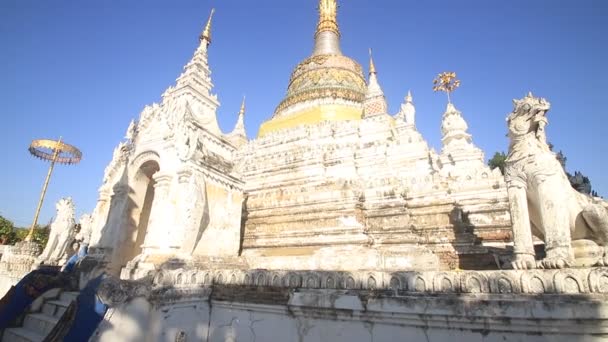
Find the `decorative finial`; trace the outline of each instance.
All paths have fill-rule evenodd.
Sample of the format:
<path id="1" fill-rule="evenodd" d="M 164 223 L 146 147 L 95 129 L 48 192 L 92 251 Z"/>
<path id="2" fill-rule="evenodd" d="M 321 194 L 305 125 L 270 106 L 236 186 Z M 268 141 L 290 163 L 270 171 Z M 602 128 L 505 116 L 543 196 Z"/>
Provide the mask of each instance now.
<path id="1" fill-rule="evenodd" d="M 330 31 L 335 33 L 339 36 L 339 31 L 337 23 L 337 5 L 336 0 L 319 0 L 319 22 L 317 26 L 316 35 L 323 31 Z"/>
<path id="2" fill-rule="evenodd" d="M 212 18 L 215 11 L 215 10 L 216 9 L 212 8 L 207 22 L 204 30 L 200 37 L 201 41 L 204 40 L 208 41 L 207 42 L 207 44 L 210 44 L 211 42 L 211 28 Z"/>
<path id="3" fill-rule="evenodd" d="M 450 93 L 460 86 L 460 80 L 456 79 L 456 72 L 444 72 L 439 74 L 433 81 L 433 91 L 443 91 L 447 93 L 448 99 L 448 103 L 451 103 Z"/>
<path id="4" fill-rule="evenodd" d="M 370 58 L 369 65 L 369 75 L 378 73 L 376 71 L 375 65 L 373 61 L 372 54 L 372 50 L 370 47 L 369 52 L 369 60 Z"/>
<path id="5" fill-rule="evenodd" d="M 409 89 L 407 95 L 405 99 L 407 103 L 411 103 L 413 102 L 413 98 L 410 90 Z"/>
<path id="6" fill-rule="evenodd" d="M 239 113 L 239 117 L 240 116 L 244 115 L 245 111 L 245 96 L 244 94 L 243 98 Z"/>

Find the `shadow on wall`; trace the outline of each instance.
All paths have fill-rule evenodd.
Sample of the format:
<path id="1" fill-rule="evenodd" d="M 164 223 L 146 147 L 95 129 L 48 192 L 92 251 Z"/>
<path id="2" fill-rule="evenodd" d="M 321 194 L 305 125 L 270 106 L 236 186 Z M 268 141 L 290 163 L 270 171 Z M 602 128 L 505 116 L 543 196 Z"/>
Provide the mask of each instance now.
<path id="1" fill-rule="evenodd" d="M 245 234 L 246 225 L 248 218 L 248 209 L 247 205 L 248 201 L 248 194 L 244 192 L 243 196 L 242 211 L 241 216 L 240 233 L 239 237 L 240 237 L 239 245 L 238 256 L 241 256 L 243 251 L 243 247 Z"/>
<path id="2" fill-rule="evenodd" d="M 149 161 L 142 164 L 134 175 L 129 175 L 129 167 L 125 166 L 119 180 L 114 184 L 106 221 L 100 233 L 101 237 L 98 245 L 105 250 L 101 253 L 109 253 L 110 257 L 108 270 L 113 275 L 118 276 L 122 267 L 140 253 L 147 229 L 154 199 L 155 192 L 153 175 L 160 169 L 157 161 Z"/>
<path id="3" fill-rule="evenodd" d="M 509 258 L 512 249 L 509 245 L 505 248 L 484 246 L 482 245 L 483 239 L 478 235 L 476 226 L 470 221 L 468 212 L 464 211 L 460 204 L 455 204 L 449 215 L 449 223 L 453 226 L 454 238 L 451 243 L 455 251 L 452 262 L 448 262 L 449 269 L 478 270 L 493 270 L 502 269 Z"/>
<path id="4" fill-rule="evenodd" d="M 221 341 L 227 338 L 237 341 L 249 341 L 256 337 L 258 341 L 297 341 L 300 336 L 307 340 L 322 336 L 331 341 L 353 341 L 386 340 L 390 337 L 401 336 L 406 340 L 447 341 L 496 340 L 547 341 L 599 341 L 607 337 L 602 324 L 598 324 L 606 307 L 605 294 L 559 294 L 550 282 L 530 283 L 530 287 L 540 285 L 548 294 L 521 293 L 516 282 L 489 281 L 484 282 L 464 281 L 465 288 L 438 273 L 436 279 L 426 279 L 424 273 L 417 278 L 416 272 L 395 272 L 388 288 L 381 284 L 381 278 L 361 278 L 350 272 L 332 272 L 290 271 L 278 276 L 278 272 L 263 270 L 250 270 L 243 273 L 238 284 L 230 283 L 234 279 L 221 270 L 198 270 L 190 277 L 184 272 L 168 272 L 187 264 L 182 260 L 176 259 L 159 266 L 159 272 L 140 281 L 122 281 L 113 293 L 116 298 L 122 301 L 109 319 L 108 325 L 98 330 L 105 336 L 101 341 L 123 340 L 126 335 L 132 340 L 172 340 Z M 476 295 L 476 283 L 488 294 Z M 138 286 L 149 286 L 145 292 L 138 290 Z M 469 272 L 483 278 L 482 272 Z M 131 298 L 120 293 L 131 293 Z M 263 338 L 273 334 L 274 339 Z M 581 282 L 578 286 L 588 286 Z"/>

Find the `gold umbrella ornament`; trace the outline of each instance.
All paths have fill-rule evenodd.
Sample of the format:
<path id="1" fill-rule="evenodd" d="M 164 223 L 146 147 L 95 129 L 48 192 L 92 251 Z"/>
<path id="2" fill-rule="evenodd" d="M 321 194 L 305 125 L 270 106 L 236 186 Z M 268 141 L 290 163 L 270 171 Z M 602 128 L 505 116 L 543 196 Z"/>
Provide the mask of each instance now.
<path id="1" fill-rule="evenodd" d="M 25 241 L 32 241 L 35 228 L 50 179 L 55 163 L 66 164 L 76 164 L 82 159 L 82 154 L 80 150 L 74 146 L 62 142 L 61 136 L 58 141 L 46 139 L 33 140 L 29 147 L 29 152 L 36 157 L 46 161 L 50 161 L 50 165 L 42 190 L 32 225 L 31 226 L 28 234 L 25 239 Z"/>

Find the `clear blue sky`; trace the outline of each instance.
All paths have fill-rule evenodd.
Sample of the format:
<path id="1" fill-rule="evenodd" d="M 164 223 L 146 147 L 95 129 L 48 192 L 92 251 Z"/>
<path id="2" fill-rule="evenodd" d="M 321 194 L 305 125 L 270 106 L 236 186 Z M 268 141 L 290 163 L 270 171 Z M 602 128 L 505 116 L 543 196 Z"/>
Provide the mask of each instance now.
<path id="1" fill-rule="evenodd" d="M 64 137 L 65 141 L 81 148 L 84 158 L 78 166 L 58 166 L 50 185 L 40 222 L 47 223 L 54 214 L 54 203 L 63 196 L 73 196 L 79 214 L 93 210 L 104 169 L 128 125 L 147 103 L 158 102 L 163 91 L 172 84 L 198 44 L 198 39 L 211 7 L 216 7 L 210 60 L 216 92 L 222 104 L 217 115 L 224 131 L 232 130 L 243 94 L 247 95 L 246 127 L 250 138 L 256 135 L 260 123 L 269 118 L 284 95 L 292 68 L 311 53 L 316 20 L 317 0 L 127 1 L 122 0 L 80 1 L 0 0 L 0 145 L 3 149 L 0 183 L 0 214 L 26 227 L 31 221 L 48 164 L 31 157 L 26 150 L 32 139 Z M 372 46 L 380 80 L 388 100 L 390 112 L 394 113 L 410 88 L 417 108 L 417 127 L 433 148 L 440 149 L 440 119 L 445 107 L 445 95 L 431 92 L 432 80 L 440 71 L 456 71 L 463 84 L 452 99 L 465 116 L 475 143 L 490 157 L 495 151 L 507 149 L 505 116 L 512 110 L 511 98 L 521 98 L 529 90 L 553 103 L 547 128 L 549 141 L 566 154 L 568 171 L 580 170 L 591 178 L 593 187 L 605 197 L 608 193 L 606 153 L 608 149 L 606 99 L 608 88 L 608 1 L 512 1 L 464 0 L 460 1 L 342 0 L 339 12 L 343 52 L 361 62 L 367 70 L 367 50 Z"/>

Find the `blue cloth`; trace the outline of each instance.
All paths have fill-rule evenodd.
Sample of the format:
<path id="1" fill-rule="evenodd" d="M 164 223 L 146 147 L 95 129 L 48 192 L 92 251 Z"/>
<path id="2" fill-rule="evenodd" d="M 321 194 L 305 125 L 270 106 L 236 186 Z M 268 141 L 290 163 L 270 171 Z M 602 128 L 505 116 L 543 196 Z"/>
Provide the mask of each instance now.
<path id="1" fill-rule="evenodd" d="M 21 314 L 26 310 L 33 301 L 45 292 L 54 288 L 64 288 L 69 286 L 69 278 L 64 274 L 55 269 L 39 269 L 31 272 L 24 277 L 14 286 L 10 289 L 0 301 L 0 329 L 6 328 Z"/>
<path id="2" fill-rule="evenodd" d="M 88 253 L 88 245 L 84 244 L 86 245 L 81 246 L 78 252 L 71 256 L 63 267 L 62 272 L 70 273 L 73 269 L 79 260 L 83 259 Z"/>
<path id="3" fill-rule="evenodd" d="M 101 275 L 88 282 L 85 288 L 81 290 L 79 295 L 77 298 L 77 310 L 72 324 L 63 340 L 67 342 L 74 341 L 88 341 L 103 318 L 107 310 L 107 306 L 100 301 L 96 293 L 105 275 Z"/>

